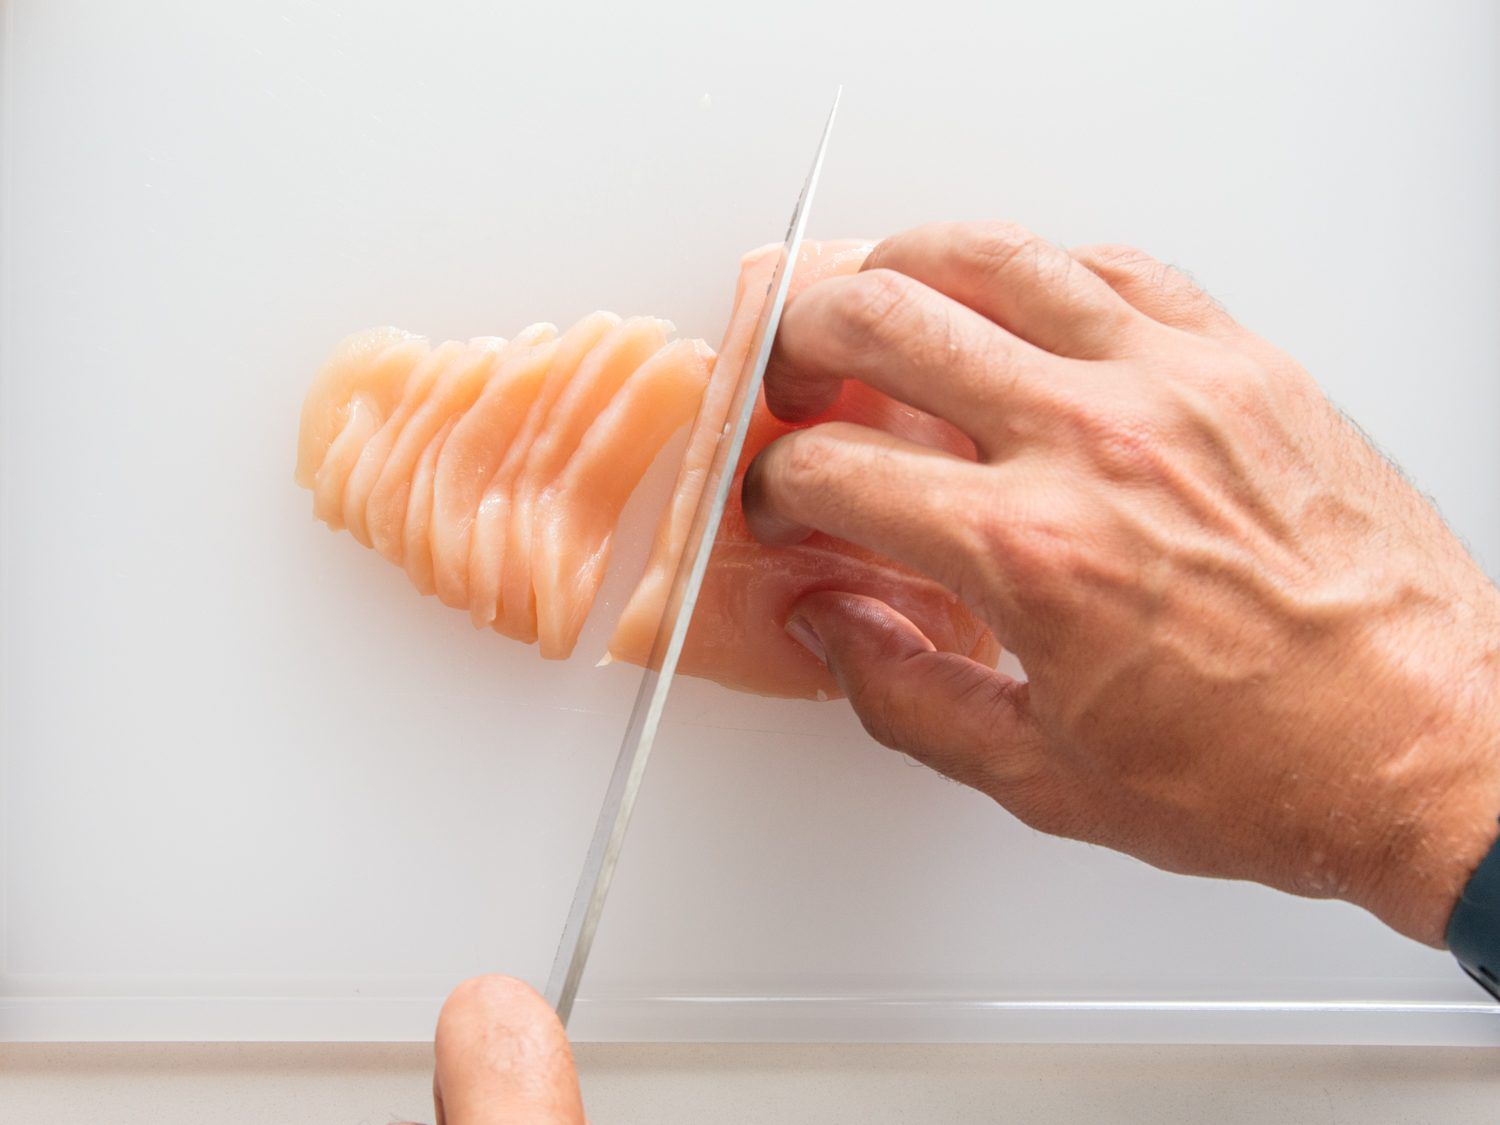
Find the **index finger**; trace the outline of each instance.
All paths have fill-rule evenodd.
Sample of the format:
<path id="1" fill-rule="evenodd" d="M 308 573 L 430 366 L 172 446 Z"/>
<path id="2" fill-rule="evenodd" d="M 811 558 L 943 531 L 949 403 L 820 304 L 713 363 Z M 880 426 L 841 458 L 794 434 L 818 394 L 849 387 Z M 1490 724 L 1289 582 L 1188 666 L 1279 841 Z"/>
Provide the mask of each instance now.
<path id="1" fill-rule="evenodd" d="M 886 239 L 872 250 L 863 268 L 894 270 L 918 280 L 1049 352 L 1082 360 L 1111 358 L 1129 350 L 1148 321 L 1104 281 L 1063 250 L 1013 222 L 952 222 L 929 224 Z"/>

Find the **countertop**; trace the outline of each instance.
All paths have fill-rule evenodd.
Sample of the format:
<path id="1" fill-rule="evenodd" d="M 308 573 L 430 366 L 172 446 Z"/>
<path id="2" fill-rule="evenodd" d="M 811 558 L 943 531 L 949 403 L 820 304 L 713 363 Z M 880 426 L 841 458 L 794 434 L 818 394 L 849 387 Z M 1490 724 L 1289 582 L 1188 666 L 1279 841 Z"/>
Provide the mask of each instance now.
<path id="1" fill-rule="evenodd" d="M 1068 1122 L 1233 1123 L 1456 1122 L 1493 1120 L 1500 1091 L 1500 1057 L 1488 1049 L 1394 1048 L 1059 1046 L 658 1045 L 584 1044 L 577 1050 L 590 1120 L 596 1125 L 612 1123 L 801 1122 Z M 430 1120 L 430 1045 L 106 1044 L 0 1046 L 0 1088 L 6 1120 L 37 1125 L 106 1122 L 110 1125 L 263 1124 L 273 1121 L 362 1125 Z"/>

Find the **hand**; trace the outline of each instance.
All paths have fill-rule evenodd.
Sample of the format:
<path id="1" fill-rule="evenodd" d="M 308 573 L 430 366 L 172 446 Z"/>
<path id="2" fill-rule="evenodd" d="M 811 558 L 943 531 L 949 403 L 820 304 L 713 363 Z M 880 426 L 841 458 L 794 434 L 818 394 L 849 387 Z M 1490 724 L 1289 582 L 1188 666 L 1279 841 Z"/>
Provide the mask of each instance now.
<path id="1" fill-rule="evenodd" d="M 767 446 L 746 476 L 744 505 L 753 531 L 767 543 L 793 543 L 813 528 L 872 548 L 943 581 L 981 613 L 1024 664 L 1029 683 L 932 648 L 909 623 L 876 601 L 825 591 L 798 604 L 787 629 L 827 661 L 871 735 L 990 795 L 1032 827 L 1120 849 L 1168 870 L 1257 880 L 1298 894 L 1352 900 L 1414 938 L 1438 945 L 1459 890 L 1496 835 L 1500 801 L 1500 596 L 1431 507 L 1334 409 L 1298 364 L 1237 324 L 1183 275 L 1125 247 L 1064 251 L 1011 224 L 948 224 L 921 228 L 879 244 L 859 275 L 813 285 L 786 310 L 765 388 L 770 409 L 788 421 L 815 418 L 850 377 L 955 423 L 976 442 L 977 463 L 845 423 L 814 424 Z"/>
<path id="2" fill-rule="evenodd" d="M 437 1125 L 583 1125 L 585 1120 L 577 1076 L 566 1034 L 549 1004 L 528 985 L 506 976 L 483 976 L 464 982 L 453 991 L 442 1008 L 436 1032 L 434 1098 Z"/>

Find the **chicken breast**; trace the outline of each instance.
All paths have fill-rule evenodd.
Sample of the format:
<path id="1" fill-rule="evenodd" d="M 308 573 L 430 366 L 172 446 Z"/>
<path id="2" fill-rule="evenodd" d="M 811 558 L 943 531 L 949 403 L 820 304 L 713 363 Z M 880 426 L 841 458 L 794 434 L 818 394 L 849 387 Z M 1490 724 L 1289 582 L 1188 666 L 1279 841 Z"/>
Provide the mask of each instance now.
<path id="1" fill-rule="evenodd" d="M 610 657 L 646 664 L 675 572 L 779 256 L 770 246 L 743 259 L 734 307 L 719 359 L 702 340 L 672 340 L 672 324 L 657 318 L 592 313 L 561 334 L 550 324 L 532 325 L 508 342 L 493 336 L 437 344 L 389 327 L 347 337 L 315 379 L 302 411 L 295 479 L 314 493 L 314 514 L 404 568 L 417 590 L 468 611 L 473 623 L 540 646 L 543 657 L 561 659 L 571 655 L 605 578 L 619 521 L 628 500 L 672 435 L 692 423 L 673 493 L 658 523 L 648 564 L 612 634 Z M 813 590 L 836 589 L 879 598 L 910 619 L 939 648 L 992 662 L 998 651 L 992 636 L 956 598 L 939 584 L 854 545 L 817 533 L 795 547 L 767 548 L 750 536 L 739 502 L 739 483 L 751 457 L 792 428 L 758 404 L 678 670 L 765 695 L 828 699 L 838 693 L 830 674 L 783 631 L 796 600 Z M 824 417 L 871 426 L 971 458 L 974 448 L 954 427 L 852 381 Z M 790 291 L 860 268 L 869 246 L 861 242 L 805 243 Z"/>
<path id="2" fill-rule="evenodd" d="M 544 621 L 543 655 L 560 659 L 570 655 L 603 581 L 616 525 L 626 502 L 663 446 L 694 417 L 709 379 L 713 354 L 701 340 L 670 341 L 670 323 L 595 312 L 560 337 L 552 324 L 533 325 L 510 342 L 491 336 L 437 345 L 387 328 L 348 338 L 320 373 L 304 405 L 296 479 L 315 492 L 315 511 L 334 529 L 344 528 L 405 570 L 416 588 L 469 611 L 476 622 L 534 641 Z"/>
<path id="3" fill-rule="evenodd" d="M 426 340 L 396 328 L 382 327 L 353 334 L 343 339 L 317 374 L 304 400 L 300 421 L 295 481 L 304 488 L 313 488 L 315 475 L 326 461 L 332 444 L 344 429 L 354 404 L 365 402 L 385 416 L 399 399 L 407 374 L 428 349 Z M 399 354 L 401 362 L 391 362 Z"/>
<path id="4" fill-rule="evenodd" d="M 470 341 L 435 378 L 424 398 L 403 418 L 365 505 L 365 518 L 372 547 L 396 565 L 404 565 L 404 530 L 414 477 L 419 461 L 440 432 L 445 432 L 449 422 L 469 409 L 494 373 L 506 340 L 487 336 Z M 429 490 L 419 505 L 424 515 L 431 510 L 431 469 L 425 479 Z M 440 444 L 430 450 L 434 466 Z M 430 556 L 423 569 L 430 572 Z"/>
<path id="5" fill-rule="evenodd" d="M 342 517 L 344 526 L 363 546 L 374 546 L 369 531 L 369 500 L 379 480 L 387 459 L 409 420 L 424 404 L 429 393 L 447 367 L 463 353 L 465 345 L 456 341 L 448 341 L 431 350 L 412 370 L 402 388 L 400 400 L 382 424 L 365 443 L 349 474 L 343 490 Z"/>
<path id="6" fill-rule="evenodd" d="M 450 417 L 428 443 L 414 466 L 408 490 L 408 500 L 402 533 L 401 562 L 415 588 L 424 595 L 436 593 L 434 573 L 431 528 L 436 470 L 439 455 L 457 422 L 457 417 Z"/>
<path id="7" fill-rule="evenodd" d="M 730 498 L 678 666 L 680 673 L 710 678 L 731 687 L 767 695 L 828 698 L 840 693 L 831 675 L 783 630 L 797 599 L 814 590 L 834 589 L 878 597 L 910 619 L 937 648 L 993 663 L 1000 651 L 991 633 L 955 596 L 933 581 L 846 542 L 819 533 L 792 547 L 764 547 L 751 537 L 740 506 L 740 484 L 751 459 L 771 441 L 795 428 L 771 416 L 762 397 L 756 408 Z M 744 257 L 735 304 L 717 364 L 718 372 L 695 422 L 672 500 L 658 527 L 647 569 L 618 623 L 609 645 L 610 658 L 646 664 L 716 445 L 724 429 L 737 374 L 746 361 L 780 253 L 780 246 L 767 246 Z M 948 423 L 851 381 L 830 410 L 806 425 L 838 419 L 876 427 L 972 458 L 973 444 Z M 857 272 L 869 250 L 868 242 L 803 243 L 788 298 L 821 279 Z"/>
<path id="8" fill-rule="evenodd" d="M 396 329 L 383 328 L 356 334 L 342 342 L 316 379 L 304 402 L 296 477 L 298 483 L 314 491 L 314 514 L 335 529 L 343 528 L 343 493 L 349 475 L 366 445 L 399 402 L 408 376 L 429 351 L 427 341 Z"/>
<path id="9" fill-rule="evenodd" d="M 591 350 L 562 389 L 536 432 L 521 470 L 511 487 L 510 520 L 500 572 L 501 587 L 494 627 L 509 636 L 529 642 L 537 640 L 537 617 L 531 562 L 534 539 L 534 519 L 539 498 L 563 470 L 591 423 L 603 412 L 631 374 L 666 344 L 672 326 L 667 322 L 651 318 L 631 318 L 614 327 Z M 612 440 L 622 448 L 635 439 L 627 430 L 615 433 Z"/>
<path id="10" fill-rule="evenodd" d="M 469 615 L 477 628 L 495 623 L 499 609 L 502 567 L 505 558 L 513 489 L 532 445 L 544 425 L 552 407 L 591 350 L 621 319 L 614 314 L 600 311 L 580 320 L 559 340 L 540 387 L 519 430 L 499 456 L 499 463 L 484 489 L 472 521 L 468 568 Z"/>
<path id="11" fill-rule="evenodd" d="M 538 495 L 534 504 L 531 566 L 542 656 L 562 657 L 572 652 L 606 572 L 614 529 L 625 505 L 663 445 L 681 427 L 693 419 L 713 367 L 713 353 L 702 340 L 679 340 L 665 346 L 630 375 L 608 406 L 593 420 L 560 474 Z"/>
<path id="12" fill-rule="evenodd" d="M 543 323 L 521 333 L 509 344 L 499 359 L 497 370 L 471 408 L 458 418 L 434 468 L 431 541 L 436 595 L 447 605 L 466 610 L 469 605 L 469 575 L 471 532 L 483 496 L 520 431 L 549 374 L 558 350 L 556 327 Z"/>

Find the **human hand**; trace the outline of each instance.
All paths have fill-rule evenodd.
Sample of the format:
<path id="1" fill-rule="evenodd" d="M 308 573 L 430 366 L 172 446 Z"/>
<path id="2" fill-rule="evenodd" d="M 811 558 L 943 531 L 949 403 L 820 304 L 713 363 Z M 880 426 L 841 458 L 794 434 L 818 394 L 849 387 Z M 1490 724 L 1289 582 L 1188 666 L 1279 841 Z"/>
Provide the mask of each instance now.
<path id="1" fill-rule="evenodd" d="M 848 539 L 930 574 L 971 603 L 1026 667 L 1027 684 L 931 646 L 910 624 L 877 601 L 833 592 L 810 595 L 795 608 L 787 629 L 828 663 L 871 735 L 988 794 L 1034 828 L 1117 848 L 1172 871 L 1256 880 L 1295 893 L 1355 901 L 1407 935 L 1438 946 L 1457 894 L 1495 836 L 1500 805 L 1500 595 L 1434 511 L 1329 403 L 1297 363 L 1238 325 L 1183 275 L 1130 248 L 1094 247 L 1068 253 L 1011 224 L 925 226 L 877 245 L 860 274 L 813 285 L 786 309 L 765 386 L 770 409 L 790 421 L 815 419 L 850 377 L 953 422 L 977 443 L 977 463 L 843 422 L 811 425 L 766 447 L 745 478 L 745 510 L 753 531 L 767 543 L 793 543 L 813 529 Z"/>
<path id="2" fill-rule="evenodd" d="M 585 1119 L 576 1071 L 564 1029 L 547 1002 L 529 986 L 513 978 L 493 975 L 466 980 L 451 993 L 441 1011 L 436 1034 L 433 1094 L 437 1125 L 583 1125 Z"/>

